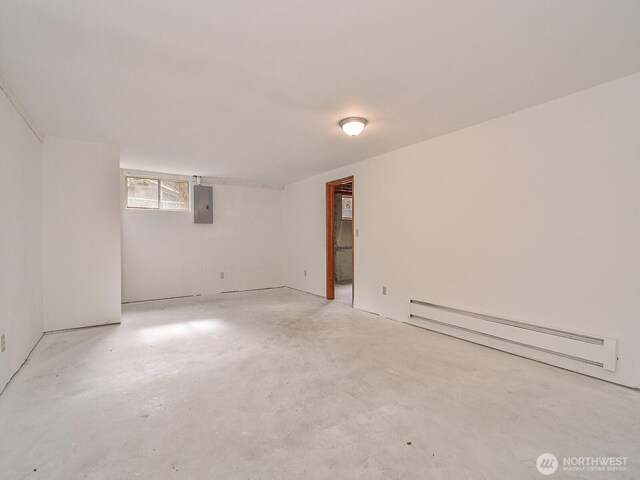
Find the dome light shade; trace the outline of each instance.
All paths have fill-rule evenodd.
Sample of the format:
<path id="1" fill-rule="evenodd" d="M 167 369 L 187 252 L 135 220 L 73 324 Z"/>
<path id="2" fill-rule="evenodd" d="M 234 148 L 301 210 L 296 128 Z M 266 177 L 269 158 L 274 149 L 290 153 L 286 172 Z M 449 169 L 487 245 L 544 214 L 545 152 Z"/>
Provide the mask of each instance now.
<path id="1" fill-rule="evenodd" d="M 361 133 L 368 122 L 365 118 L 357 117 L 347 117 L 349 118 L 342 119 L 339 123 L 339 125 L 347 135 L 352 136 L 356 136 Z"/>

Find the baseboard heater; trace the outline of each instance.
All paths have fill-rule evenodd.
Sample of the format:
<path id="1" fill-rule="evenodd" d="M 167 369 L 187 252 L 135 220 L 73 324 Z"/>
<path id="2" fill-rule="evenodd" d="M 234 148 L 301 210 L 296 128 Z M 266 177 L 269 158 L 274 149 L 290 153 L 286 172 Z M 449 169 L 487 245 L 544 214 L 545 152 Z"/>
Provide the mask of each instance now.
<path id="1" fill-rule="evenodd" d="M 603 337 L 582 334 L 491 316 L 417 300 L 410 300 L 409 324 L 519 355 L 568 368 L 578 365 L 596 367 L 611 371 L 616 371 L 617 353 L 617 340 Z"/>

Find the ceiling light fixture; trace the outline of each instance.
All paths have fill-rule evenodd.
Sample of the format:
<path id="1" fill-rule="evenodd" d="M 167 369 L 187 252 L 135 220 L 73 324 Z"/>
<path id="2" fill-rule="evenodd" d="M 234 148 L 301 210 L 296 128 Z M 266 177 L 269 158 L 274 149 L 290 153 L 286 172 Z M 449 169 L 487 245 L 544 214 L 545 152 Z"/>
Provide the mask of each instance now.
<path id="1" fill-rule="evenodd" d="M 339 125 L 347 135 L 352 136 L 356 136 L 360 134 L 368 122 L 365 118 L 357 117 L 350 117 L 342 119 L 339 123 Z"/>

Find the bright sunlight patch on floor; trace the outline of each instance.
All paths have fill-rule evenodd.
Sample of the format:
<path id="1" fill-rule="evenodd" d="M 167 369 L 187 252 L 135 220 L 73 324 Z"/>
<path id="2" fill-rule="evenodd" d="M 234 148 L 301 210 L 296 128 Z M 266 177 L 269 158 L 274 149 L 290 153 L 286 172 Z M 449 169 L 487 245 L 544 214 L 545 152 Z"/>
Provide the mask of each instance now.
<path id="1" fill-rule="evenodd" d="M 193 320 L 175 323 L 163 324 L 145 327 L 139 329 L 139 334 L 143 340 L 148 342 L 169 341 L 188 336 L 197 336 L 206 333 L 210 333 L 220 329 L 224 323 L 220 320 L 212 319 L 205 319 L 201 320 Z"/>

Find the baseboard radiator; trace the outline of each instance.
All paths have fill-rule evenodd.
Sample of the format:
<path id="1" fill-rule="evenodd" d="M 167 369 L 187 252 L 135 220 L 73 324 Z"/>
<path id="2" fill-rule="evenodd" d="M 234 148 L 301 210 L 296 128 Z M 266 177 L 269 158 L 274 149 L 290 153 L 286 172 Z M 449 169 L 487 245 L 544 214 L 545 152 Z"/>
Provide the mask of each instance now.
<path id="1" fill-rule="evenodd" d="M 580 367 L 600 368 L 610 371 L 616 371 L 617 353 L 617 340 L 603 337 L 581 334 L 492 316 L 416 300 L 410 300 L 409 324 L 508 352 L 567 368 Z"/>

